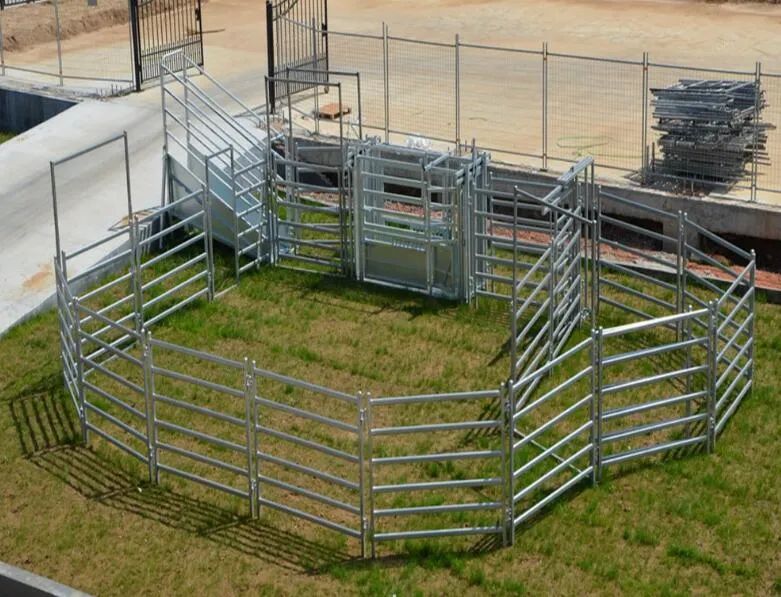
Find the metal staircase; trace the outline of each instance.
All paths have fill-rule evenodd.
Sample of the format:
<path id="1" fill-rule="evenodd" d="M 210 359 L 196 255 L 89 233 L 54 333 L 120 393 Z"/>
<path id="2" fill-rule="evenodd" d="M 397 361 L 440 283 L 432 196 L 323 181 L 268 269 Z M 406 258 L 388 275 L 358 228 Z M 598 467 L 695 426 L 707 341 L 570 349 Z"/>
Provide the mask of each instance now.
<path id="1" fill-rule="evenodd" d="M 204 199 L 211 204 L 213 237 L 234 248 L 236 281 L 241 274 L 269 258 L 268 235 L 270 223 L 268 210 L 266 173 L 268 148 L 263 118 L 189 58 L 173 53 L 163 60 L 161 71 L 162 108 L 165 134 L 165 194 L 171 203 L 201 188 L 204 192 L 177 206 L 174 216 L 183 220 L 202 207 Z M 214 98 L 219 94 L 227 100 L 221 103 Z"/>

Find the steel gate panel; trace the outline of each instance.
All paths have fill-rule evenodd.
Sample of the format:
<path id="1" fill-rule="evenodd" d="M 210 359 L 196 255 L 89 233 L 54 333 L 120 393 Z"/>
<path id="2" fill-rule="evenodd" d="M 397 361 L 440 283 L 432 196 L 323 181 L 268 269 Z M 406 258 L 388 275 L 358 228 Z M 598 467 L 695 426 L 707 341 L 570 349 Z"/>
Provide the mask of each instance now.
<path id="1" fill-rule="evenodd" d="M 201 0 L 130 0 L 130 14 L 134 69 L 136 90 L 140 90 L 143 83 L 161 76 L 161 61 L 167 54 L 182 50 L 168 66 L 174 70 L 182 68 L 185 62 L 182 57 L 185 56 L 198 65 L 203 66 L 203 36 Z"/>

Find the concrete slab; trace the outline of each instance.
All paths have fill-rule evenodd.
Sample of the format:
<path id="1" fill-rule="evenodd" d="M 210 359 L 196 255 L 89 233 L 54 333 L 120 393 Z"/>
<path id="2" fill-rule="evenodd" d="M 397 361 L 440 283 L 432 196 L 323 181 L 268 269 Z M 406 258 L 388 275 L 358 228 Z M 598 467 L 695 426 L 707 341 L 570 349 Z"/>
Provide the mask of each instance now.
<path id="1" fill-rule="evenodd" d="M 40 305 L 54 292 L 52 259 L 55 251 L 49 163 L 125 130 L 129 135 L 133 205 L 136 210 L 160 204 L 162 184 L 162 122 L 158 104 L 146 93 L 109 102 L 85 101 L 56 117 L 0 146 L 0 159 L 4 174 L 0 180 L 0 334 Z M 62 167 L 57 170 L 61 232 L 64 250 L 72 250 L 105 236 L 109 230 L 128 211 L 125 199 L 124 158 L 121 142 Z"/>

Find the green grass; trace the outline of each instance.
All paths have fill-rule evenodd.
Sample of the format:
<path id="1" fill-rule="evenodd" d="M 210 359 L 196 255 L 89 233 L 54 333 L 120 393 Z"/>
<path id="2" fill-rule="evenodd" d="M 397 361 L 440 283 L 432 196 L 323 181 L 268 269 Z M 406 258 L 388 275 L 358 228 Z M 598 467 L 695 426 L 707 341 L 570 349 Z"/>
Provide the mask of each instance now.
<path id="1" fill-rule="evenodd" d="M 14 133 L 4 132 L 5 131 L 0 131 L 0 144 L 1 144 L 7 141 L 16 136 Z"/>
<path id="2" fill-rule="evenodd" d="M 0 559 L 98 595 L 157 594 L 304 594 L 415 595 L 468 594 L 511 595 L 564 594 L 778 594 L 781 586 L 778 538 L 781 534 L 781 461 L 777 457 L 781 402 L 776 389 L 781 382 L 781 306 L 758 305 L 755 388 L 720 438 L 715 455 L 645 463 L 607 474 L 604 484 L 571 493 L 518 532 L 512 549 L 482 549 L 452 541 L 408 542 L 371 564 L 356 561 L 354 543 L 281 515 L 270 513 L 257 522 L 246 519 L 246 504 L 165 475 L 159 488 L 146 484 L 146 470 L 96 439 L 85 449 L 59 370 L 56 313 L 46 313 L 8 332 L 0 344 Z M 476 309 L 318 276 L 264 268 L 217 301 L 180 312 L 154 329 L 155 337 L 238 359 L 251 358 L 258 366 L 353 393 L 363 390 L 386 395 L 494 388 L 507 376 L 507 358 L 501 350 L 508 321 L 490 302 Z M 157 350 L 155 363 L 241 388 L 241 374 Z M 458 464 L 416 467 L 392 473 L 395 480 L 458 478 L 486 471 L 478 460 L 471 469 Z M 264 384 L 263 393 L 345 418 L 350 414 L 284 384 Z M 208 392 L 195 393 L 182 384 L 169 383 L 157 390 L 241 415 L 244 403 L 231 404 Z M 444 413 L 425 407 L 379 413 L 392 425 L 444 415 L 460 418 L 476 414 L 456 408 Z M 341 449 L 355 448 L 351 440 L 312 426 L 295 430 Z M 448 438 L 415 437 L 417 451 L 437 449 Z M 377 446 L 375 455 L 392 454 L 410 446 L 390 443 Z M 207 431 L 239 441 L 242 433 L 215 425 Z M 415 495 L 429 504 L 443 503 L 444 495 Z M 493 437 L 474 437 L 472 445 L 490 448 Z M 580 361 L 562 367 L 562 375 L 577 372 Z M 292 430 L 299 423 L 283 418 L 276 421 Z M 410 496 L 400 496 L 393 507 L 409 505 Z M 114 370 L 130 376 L 129 369 L 117 363 Z M 628 376 L 646 370 L 641 367 L 620 373 Z"/>

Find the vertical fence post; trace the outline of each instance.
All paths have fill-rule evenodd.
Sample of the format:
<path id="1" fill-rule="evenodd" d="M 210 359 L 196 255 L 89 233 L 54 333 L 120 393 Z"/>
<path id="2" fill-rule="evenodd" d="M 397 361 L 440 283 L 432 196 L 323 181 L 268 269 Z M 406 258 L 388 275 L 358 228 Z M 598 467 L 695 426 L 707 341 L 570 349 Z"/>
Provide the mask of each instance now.
<path id="1" fill-rule="evenodd" d="M 312 73 L 313 78 L 314 100 L 314 114 L 315 134 L 320 134 L 320 117 L 319 94 L 319 80 L 320 74 L 316 72 Z M 313 70 L 317 70 L 320 68 L 318 58 L 317 33 L 317 28 L 316 17 L 311 17 L 312 39 L 312 66 Z M 340 112 L 340 119 L 342 118 L 341 111 Z"/>
<path id="2" fill-rule="evenodd" d="M 74 298 L 72 304 L 72 310 L 74 314 L 73 323 L 73 335 L 75 347 L 75 353 L 77 380 L 78 399 L 80 410 L 79 414 L 82 433 L 82 440 L 85 446 L 89 444 L 88 420 L 87 418 L 85 388 L 84 385 L 84 364 L 82 352 L 81 331 L 81 322 L 79 304 L 78 299 Z"/>
<path id="3" fill-rule="evenodd" d="M 373 435 L 372 430 L 373 426 L 373 422 L 371 402 L 371 393 L 365 395 L 366 416 L 367 444 L 367 452 L 365 456 L 368 463 L 368 513 L 368 538 L 371 548 L 371 558 L 374 559 L 376 555 L 374 504 L 374 478 L 373 455 Z"/>
<path id="4" fill-rule="evenodd" d="M 682 313 L 684 308 L 685 297 L 684 293 L 685 267 L 684 261 L 686 253 L 686 215 L 680 210 L 678 211 L 677 226 L 676 268 L 676 313 Z M 683 322 L 679 321 L 676 325 L 676 340 L 680 342 L 683 330 Z"/>
<path id="5" fill-rule="evenodd" d="M 549 279 L 548 282 L 549 286 L 548 325 L 548 336 L 549 340 L 548 353 L 548 357 L 551 361 L 554 357 L 555 343 L 555 333 L 556 327 L 555 323 L 556 305 L 556 287 L 557 283 L 556 276 L 558 253 L 557 251 L 558 233 L 558 218 L 555 211 L 551 209 L 551 233 Z"/>
<path id="6" fill-rule="evenodd" d="M 761 100 L 761 62 L 756 62 L 755 69 L 755 96 L 753 122 L 752 164 L 751 181 L 751 201 L 756 202 L 757 198 L 758 155 L 759 135 L 760 128 Z"/>
<path id="7" fill-rule="evenodd" d="M 455 144 L 456 154 L 460 156 L 461 126 L 461 91 L 460 68 L 460 37 L 458 33 L 455 36 L 455 119 Z"/>
<path id="8" fill-rule="evenodd" d="M 134 296 L 135 322 L 136 332 L 142 335 L 144 326 L 143 289 L 143 273 L 141 267 L 141 255 L 139 239 L 139 231 L 138 220 L 134 217 L 129 225 L 131 249 L 130 262 L 132 291 Z"/>
<path id="9" fill-rule="evenodd" d="M 590 439 L 592 446 L 591 460 L 592 470 L 592 483 L 595 487 L 601 479 L 602 456 L 601 451 L 602 429 L 602 345 L 603 341 L 602 328 L 592 328 L 591 334 L 592 342 L 591 362 L 592 366 L 591 385 L 592 398 L 590 412 L 592 424 L 590 435 Z"/>
<path id="10" fill-rule="evenodd" d="M 276 96 L 276 84 L 273 78 L 275 75 L 275 54 L 274 31 L 274 13 L 272 1 L 266 0 L 266 22 L 267 44 L 267 63 L 268 67 L 267 102 L 266 102 L 270 112 L 273 114 L 275 110 Z"/>
<path id="11" fill-rule="evenodd" d="M 688 343 L 692 340 L 693 334 L 693 319 L 691 315 L 693 308 L 690 304 L 687 309 L 689 316 L 686 321 L 686 332 L 685 339 Z M 688 345 L 686 350 L 685 363 L 685 368 L 688 369 L 692 367 L 692 361 L 693 355 L 692 346 Z M 692 393 L 692 383 L 693 379 L 690 373 L 686 378 L 686 385 L 685 392 L 687 395 Z M 685 405 L 685 416 L 690 416 L 692 412 L 692 403 L 691 399 L 687 399 Z"/>
<path id="12" fill-rule="evenodd" d="M 513 448 L 514 440 L 514 425 L 515 403 L 513 385 L 513 379 L 509 379 L 500 389 L 500 393 L 502 424 L 502 450 L 504 485 L 503 530 L 503 546 L 510 546 L 514 544 L 515 537 L 514 512 L 514 452 Z"/>
<path id="13" fill-rule="evenodd" d="M 205 234 L 204 239 L 207 262 L 207 267 L 208 301 L 211 302 L 215 299 L 215 281 L 213 251 L 212 216 L 211 211 L 211 202 L 209 180 L 209 171 L 210 163 L 207 157 L 206 164 L 206 173 L 205 171 L 206 184 L 203 190 L 203 211 L 204 209 L 203 221 Z"/>
<path id="14" fill-rule="evenodd" d="M 752 258 L 751 263 L 749 286 L 748 292 L 752 292 L 749 304 L 749 314 L 751 321 L 748 327 L 748 339 L 751 343 L 747 354 L 750 364 L 748 372 L 748 382 L 753 382 L 754 364 L 754 336 L 756 313 L 756 254 L 753 248 L 750 252 Z"/>
<path id="15" fill-rule="evenodd" d="M 640 171 L 643 183 L 645 183 L 645 175 L 648 165 L 648 124 L 649 102 L 649 53 L 644 51 L 642 61 L 642 112 L 641 161 Z"/>
<path id="16" fill-rule="evenodd" d="M 510 356 L 511 360 L 510 365 L 510 379 L 512 382 L 516 381 L 516 372 L 518 356 L 517 353 L 517 338 L 518 334 L 517 327 L 518 295 L 517 281 L 518 269 L 518 251 L 517 247 L 518 239 L 517 223 L 518 209 L 518 199 L 519 191 L 517 186 L 514 191 L 513 203 L 512 246 L 513 255 L 512 260 L 512 278 L 511 301 L 511 321 Z"/>
<path id="17" fill-rule="evenodd" d="M 718 362 L 717 358 L 718 344 L 718 312 L 719 306 L 716 301 L 711 301 L 708 305 L 708 369 L 707 414 L 706 427 L 707 439 L 706 444 L 708 453 L 713 453 L 715 449 L 716 386 L 718 374 Z"/>
<path id="18" fill-rule="evenodd" d="M 184 125 L 186 136 L 186 150 L 191 152 L 192 142 L 191 144 L 190 112 L 190 108 L 187 69 L 187 64 L 185 58 L 182 56 L 182 78 L 183 96 L 184 120 Z M 173 64 L 171 68 L 176 68 Z"/>
<path id="19" fill-rule="evenodd" d="M 250 514 L 253 519 L 258 518 L 257 483 L 257 477 L 255 471 L 256 429 L 255 424 L 256 382 L 254 372 L 255 366 L 255 362 L 250 362 L 246 357 L 244 360 L 244 386 L 245 408 L 246 447 L 247 457 L 248 498 L 250 503 Z"/>
<path id="20" fill-rule="evenodd" d="M 59 0 L 54 0 L 53 4 L 54 6 L 55 21 L 58 62 L 59 86 L 64 86 L 62 55 L 61 40 L 61 33 L 59 13 Z"/>
<path id="21" fill-rule="evenodd" d="M 233 232 L 235 282 L 238 286 L 240 282 L 240 260 L 241 252 L 239 230 L 240 222 L 238 212 L 239 207 L 237 200 L 234 147 L 232 144 L 229 149 L 230 168 L 231 172 L 230 178 L 231 182 L 231 193 L 233 217 Z M 259 250 L 256 256 L 259 259 Z"/>
<path id="22" fill-rule="evenodd" d="M 154 379 L 153 345 L 151 332 L 147 332 L 141 336 L 143 352 L 144 378 L 145 410 L 147 434 L 147 452 L 150 483 L 157 484 L 159 480 L 157 442 L 156 409 Z"/>
<path id="23" fill-rule="evenodd" d="M 599 312 L 600 300 L 601 256 L 601 199 L 602 190 L 600 185 L 599 185 L 594 196 L 595 201 L 594 212 L 594 238 L 592 248 L 593 269 L 592 274 L 592 326 L 595 326 Z"/>
<path id="24" fill-rule="evenodd" d="M 386 144 L 389 142 L 390 128 L 389 121 L 390 109 L 389 86 L 389 50 L 388 27 L 384 22 L 382 25 L 383 35 L 383 77 L 384 91 L 383 95 L 384 99 L 385 140 Z"/>
<path id="25" fill-rule="evenodd" d="M 6 68 L 4 56 L 4 51 L 3 46 L 4 42 L 3 27 L 4 17 L 5 11 L 0 11 L 0 76 L 6 76 Z"/>
<path id="26" fill-rule="evenodd" d="M 548 167 L 548 57 L 548 44 L 544 41 L 542 51 L 542 163 L 541 170 L 547 171 Z"/>
<path id="27" fill-rule="evenodd" d="M 358 416 L 358 436 L 359 458 L 359 508 L 360 526 L 361 558 L 365 560 L 368 556 L 367 548 L 368 528 L 368 519 L 366 513 L 366 505 L 367 501 L 366 490 L 366 477 L 365 473 L 366 463 L 366 435 L 367 413 L 365 397 L 363 392 L 357 392 Z"/>

